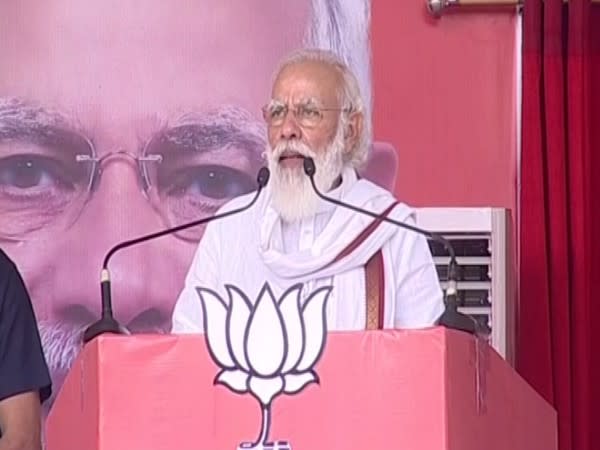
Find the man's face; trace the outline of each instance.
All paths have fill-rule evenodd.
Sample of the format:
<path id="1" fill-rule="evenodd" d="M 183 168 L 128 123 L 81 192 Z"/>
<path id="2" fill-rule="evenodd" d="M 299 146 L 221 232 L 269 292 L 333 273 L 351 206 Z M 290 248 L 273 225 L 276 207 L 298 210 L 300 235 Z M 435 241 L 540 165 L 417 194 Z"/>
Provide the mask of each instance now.
<path id="1" fill-rule="evenodd" d="M 75 0 L 0 2 L 0 59 L 4 62 L 0 77 L 0 245 L 16 262 L 23 273 L 34 304 L 57 391 L 79 346 L 81 329 L 100 316 L 99 273 L 104 256 L 114 243 L 209 215 L 227 200 L 256 188 L 255 178 L 265 144 L 260 111 L 275 62 L 291 49 L 300 46 L 309 12 L 309 2 L 261 1 L 249 9 L 247 0 L 162 1 L 110 0 L 80 2 Z M 132 331 L 168 331 L 173 306 L 203 229 L 197 229 L 139 245 L 116 254 L 110 263 L 115 317 Z"/>
<path id="2" fill-rule="evenodd" d="M 303 171 L 304 156 L 314 158 L 316 169 L 315 182 L 320 189 L 326 191 L 331 188 L 343 169 L 344 161 L 350 160 L 349 153 L 358 138 L 357 122 L 361 120 L 358 113 L 349 117 L 341 111 L 342 76 L 340 72 L 329 64 L 315 61 L 307 61 L 286 66 L 277 76 L 273 87 L 271 100 L 263 112 L 268 124 L 269 150 L 269 164 L 272 174 L 271 188 L 274 207 L 286 221 L 295 221 L 312 215 L 318 210 L 318 198 L 314 192 L 310 181 Z"/>
<path id="3" fill-rule="evenodd" d="M 278 74 L 273 85 L 271 102 L 267 107 L 266 114 L 270 115 L 268 130 L 268 137 L 271 151 L 282 146 L 289 146 L 290 142 L 300 142 L 313 152 L 324 152 L 335 137 L 340 117 L 340 100 L 339 95 L 341 84 L 340 74 L 329 65 L 314 61 L 308 61 L 287 66 Z M 280 167 L 286 169 L 300 168 L 302 164 L 302 156 L 293 151 L 284 151 L 277 161 Z"/>

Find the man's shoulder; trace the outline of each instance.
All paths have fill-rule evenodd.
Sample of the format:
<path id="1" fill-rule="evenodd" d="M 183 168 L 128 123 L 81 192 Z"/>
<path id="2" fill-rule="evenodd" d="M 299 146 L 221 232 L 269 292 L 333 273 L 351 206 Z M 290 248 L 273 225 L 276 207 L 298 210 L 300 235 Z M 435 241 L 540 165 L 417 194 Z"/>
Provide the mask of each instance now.
<path id="1" fill-rule="evenodd" d="M 14 263 L 6 253 L 0 248 L 0 308 L 3 301 L 8 289 L 9 289 L 10 285 L 14 283 L 15 276 L 18 272 L 16 267 Z"/>
<path id="2" fill-rule="evenodd" d="M 0 318 L 11 316 L 24 308 L 32 308 L 29 294 L 16 264 L 5 252 L 0 249 Z"/>
<path id="3" fill-rule="evenodd" d="M 6 253 L 0 248 L 0 272 L 2 275 L 3 278 L 7 272 L 8 273 L 11 272 L 15 270 L 15 266 L 14 263 Z"/>
<path id="4" fill-rule="evenodd" d="M 396 220 L 415 220 L 415 208 L 401 200 L 393 193 L 371 181 L 366 179 L 360 179 L 357 184 L 364 199 L 363 204 L 365 208 L 375 212 L 381 212 L 394 205 L 393 209 L 389 212 L 388 216 Z"/>
<path id="5" fill-rule="evenodd" d="M 46 400 L 51 393 L 51 381 L 41 345 L 36 319 L 29 295 L 16 265 L 1 249 L 0 251 L 0 341 L 6 350 L 0 359 L 0 400 L 22 392 L 39 391 L 41 400 Z"/>

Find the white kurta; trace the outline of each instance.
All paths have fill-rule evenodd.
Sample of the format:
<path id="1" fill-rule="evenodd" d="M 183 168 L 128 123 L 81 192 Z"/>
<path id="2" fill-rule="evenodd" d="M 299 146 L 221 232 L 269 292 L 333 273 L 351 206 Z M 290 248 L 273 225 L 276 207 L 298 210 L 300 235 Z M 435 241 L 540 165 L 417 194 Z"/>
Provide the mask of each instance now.
<path id="1" fill-rule="evenodd" d="M 375 219 L 323 201 L 316 216 L 293 225 L 285 224 L 270 204 L 270 194 L 268 186 L 253 206 L 246 211 L 209 224 L 197 250 L 174 310 L 172 333 L 202 332 L 203 325 L 201 301 L 195 288 L 201 287 L 211 289 L 227 300 L 226 285 L 234 285 L 244 293 L 251 302 L 255 301 L 265 283 L 269 284 L 276 299 L 294 284 L 303 283 L 303 299 L 322 286 L 333 286 L 326 308 L 328 330 L 351 330 L 364 329 L 366 321 L 366 305 L 364 265 L 375 252 L 381 249 L 383 254 L 385 287 L 384 328 L 421 328 L 433 325 L 444 309 L 442 293 L 431 254 L 425 237 L 414 232 L 384 222 L 347 257 L 331 262 Z M 390 193 L 366 180 L 358 180 L 353 170 L 348 169 L 343 172 L 343 183 L 329 195 L 377 213 L 383 212 L 395 201 Z M 388 216 L 414 225 L 414 217 L 410 208 L 400 202 Z M 234 199 L 223 207 L 220 212 L 238 208 L 248 203 L 255 193 Z"/>

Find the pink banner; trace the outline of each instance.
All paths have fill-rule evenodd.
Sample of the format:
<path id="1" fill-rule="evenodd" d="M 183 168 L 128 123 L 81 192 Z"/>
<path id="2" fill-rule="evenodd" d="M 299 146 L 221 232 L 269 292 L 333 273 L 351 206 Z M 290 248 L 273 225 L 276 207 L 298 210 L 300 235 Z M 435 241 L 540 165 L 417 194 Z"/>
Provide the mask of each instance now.
<path id="1" fill-rule="evenodd" d="M 512 142 L 514 33 L 514 17 L 478 15 L 434 21 L 424 13 L 422 0 L 374 2 L 372 14 L 369 0 L 323 0 L 284 2 L 277 0 L 134 1 L 25 0 L 0 3 L 0 242 L 0 246 L 19 265 L 33 300 L 56 394 L 80 350 L 82 330 L 100 315 L 99 273 L 105 253 L 118 242 L 213 214 L 226 200 L 254 189 L 257 170 L 264 162 L 265 137 L 260 108 L 269 99 L 271 75 L 278 60 L 294 48 L 314 45 L 336 51 L 355 70 L 374 118 L 375 141 L 364 176 L 397 191 L 402 200 L 422 204 L 455 203 L 487 203 L 511 206 L 515 149 Z M 117 254 L 111 264 L 115 316 L 134 333 L 170 331 L 172 310 L 202 232 L 201 228 L 192 232 L 163 238 Z"/>

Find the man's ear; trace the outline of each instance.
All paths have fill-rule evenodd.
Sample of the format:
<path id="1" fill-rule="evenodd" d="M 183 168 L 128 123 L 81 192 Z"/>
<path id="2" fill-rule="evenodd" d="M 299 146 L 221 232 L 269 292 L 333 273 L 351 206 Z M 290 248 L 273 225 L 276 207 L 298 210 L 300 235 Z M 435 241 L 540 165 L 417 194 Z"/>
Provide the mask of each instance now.
<path id="1" fill-rule="evenodd" d="M 346 123 L 344 134 L 345 151 L 349 152 L 356 147 L 361 136 L 363 131 L 363 113 L 355 112 L 351 113 Z"/>
<path id="2" fill-rule="evenodd" d="M 368 158 L 364 168 L 359 171 L 361 176 L 394 193 L 398 170 L 398 156 L 394 148 L 390 143 L 382 142 L 374 142 L 371 146 Z"/>

